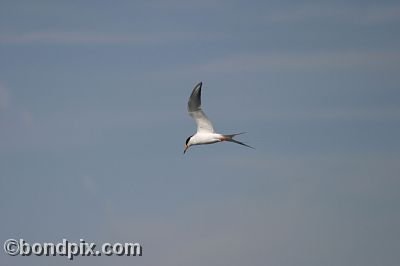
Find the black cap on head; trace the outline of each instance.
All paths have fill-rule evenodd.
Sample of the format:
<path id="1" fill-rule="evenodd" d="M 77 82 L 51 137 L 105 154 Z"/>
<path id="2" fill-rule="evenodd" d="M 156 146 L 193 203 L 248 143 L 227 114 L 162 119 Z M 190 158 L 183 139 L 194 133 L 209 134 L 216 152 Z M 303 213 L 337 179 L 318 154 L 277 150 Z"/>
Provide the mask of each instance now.
<path id="1" fill-rule="evenodd" d="M 187 146 L 190 139 L 192 136 L 190 136 L 186 139 L 186 143 L 185 141 L 186 144 Z"/>

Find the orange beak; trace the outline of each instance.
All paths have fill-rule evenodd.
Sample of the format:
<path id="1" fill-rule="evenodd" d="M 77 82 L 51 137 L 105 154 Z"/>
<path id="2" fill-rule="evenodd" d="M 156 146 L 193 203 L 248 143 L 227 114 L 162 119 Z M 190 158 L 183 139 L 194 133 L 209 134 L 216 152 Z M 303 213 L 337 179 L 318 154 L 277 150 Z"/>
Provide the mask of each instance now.
<path id="1" fill-rule="evenodd" d="M 189 147 L 189 146 L 185 144 L 184 148 L 185 146 L 184 151 L 183 153 L 185 154 Z"/>

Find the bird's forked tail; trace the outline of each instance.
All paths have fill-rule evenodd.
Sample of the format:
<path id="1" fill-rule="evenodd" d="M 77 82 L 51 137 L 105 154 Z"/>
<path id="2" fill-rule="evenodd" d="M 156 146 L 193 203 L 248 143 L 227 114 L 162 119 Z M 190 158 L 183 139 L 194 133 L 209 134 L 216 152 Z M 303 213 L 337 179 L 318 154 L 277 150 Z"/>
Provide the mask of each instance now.
<path id="1" fill-rule="evenodd" d="M 239 144 L 245 146 L 249 148 L 255 149 L 255 148 L 250 146 L 246 144 L 241 142 L 234 139 L 233 138 L 238 135 L 240 135 L 245 133 L 247 132 L 240 132 L 242 133 L 231 134 L 223 135 L 223 141 L 227 141 Z"/>

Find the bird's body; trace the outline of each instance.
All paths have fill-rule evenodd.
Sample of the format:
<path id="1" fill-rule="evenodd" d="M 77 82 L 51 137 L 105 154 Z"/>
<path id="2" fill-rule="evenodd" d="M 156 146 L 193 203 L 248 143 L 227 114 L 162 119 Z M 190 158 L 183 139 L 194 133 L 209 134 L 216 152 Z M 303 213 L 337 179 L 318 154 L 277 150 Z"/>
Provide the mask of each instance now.
<path id="1" fill-rule="evenodd" d="M 188 111 L 190 115 L 195 121 L 197 125 L 197 132 L 193 135 L 187 138 L 185 146 L 184 154 L 188 148 L 193 145 L 198 145 L 211 144 L 219 142 L 226 141 L 233 142 L 250 148 L 254 148 L 232 138 L 235 136 L 243 133 L 232 134 L 228 135 L 223 134 L 215 133 L 212 123 L 201 109 L 201 94 L 202 82 L 200 82 L 194 88 L 189 99 L 188 106 Z"/>
<path id="2" fill-rule="evenodd" d="M 196 134 L 191 137 L 191 144 L 194 145 L 211 144 L 216 143 L 222 141 L 223 137 L 223 135 L 216 133 L 201 132 L 197 132 Z"/>

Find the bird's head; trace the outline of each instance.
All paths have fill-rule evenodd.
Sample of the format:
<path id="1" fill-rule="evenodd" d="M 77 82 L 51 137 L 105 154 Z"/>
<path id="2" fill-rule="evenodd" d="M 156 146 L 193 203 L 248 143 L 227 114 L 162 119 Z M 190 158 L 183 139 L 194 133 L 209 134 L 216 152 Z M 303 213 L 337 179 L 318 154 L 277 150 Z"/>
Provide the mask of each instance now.
<path id="1" fill-rule="evenodd" d="M 184 147 L 185 147 L 184 150 L 184 155 L 185 153 L 189 148 L 192 144 L 191 141 L 191 139 L 193 135 L 191 136 L 189 136 L 186 140 Z"/>

